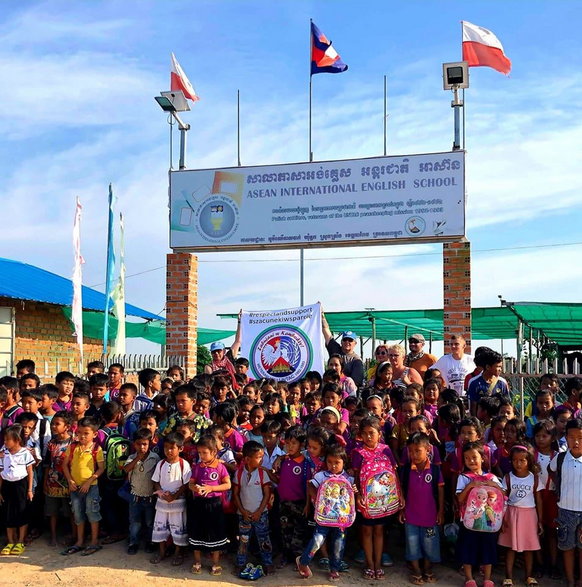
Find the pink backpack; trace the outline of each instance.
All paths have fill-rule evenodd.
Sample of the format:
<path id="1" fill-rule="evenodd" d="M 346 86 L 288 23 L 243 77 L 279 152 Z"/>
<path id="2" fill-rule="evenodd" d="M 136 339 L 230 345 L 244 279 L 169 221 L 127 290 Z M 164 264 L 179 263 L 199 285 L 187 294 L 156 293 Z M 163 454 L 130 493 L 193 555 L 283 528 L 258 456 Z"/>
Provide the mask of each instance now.
<path id="1" fill-rule="evenodd" d="M 389 458 L 382 452 L 371 453 L 362 449 L 357 449 L 364 458 L 360 471 L 360 482 L 361 504 L 359 510 L 365 518 L 372 519 L 383 517 L 394 514 L 403 507 L 403 503 L 399 479 Z"/>
<path id="2" fill-rule="evenodd" d="M 353 488 L 346 477 L 342 475 L 331 475 L 319 485 L 315 503 L 315 507 L 314 520 L 319 526 L 336 527 L 344 529 L 352 525 L 354 522 L 356 514 L 355 501 Z"/>
<path id="3" fill-rule="evenodd" d="M 471 489 L 460 511 L 462 523 L 467 529 L 478 532 L 483 532 L 494 533 L 500 530 L 506 507 L 506 497 L 501 487 L 483 486 L 478 486 Z M 494 477 L 492 474 L 485 474 L 481 476 L 470 473 L 463 473 L 472 481 L 487 481 Z"/>

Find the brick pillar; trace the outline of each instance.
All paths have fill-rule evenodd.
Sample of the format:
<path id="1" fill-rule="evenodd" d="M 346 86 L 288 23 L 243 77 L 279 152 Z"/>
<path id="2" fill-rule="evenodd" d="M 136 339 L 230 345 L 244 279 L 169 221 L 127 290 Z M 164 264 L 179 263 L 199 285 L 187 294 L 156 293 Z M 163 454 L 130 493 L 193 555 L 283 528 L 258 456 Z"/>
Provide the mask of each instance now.
<path id="1" fill-rule="evenodd" d="M 443 261 L 444 329 L 445 345 L 448 345 L 449 335 L 455 333 L 463 335 L 467 343 L 466 353 L 470 353 L 471 339 L 471 264 L 470 245 L 469 241 L 443 243 Z M 450 352 L 449 348 L 445 348 L 445 352 Z"/>
<path id="2" fill-rule="evenodd" d="M 198 260 L 195 255 L 188 253 L 169 253 L 167 258 L 166 307 L 167 330 L 166 351 L 167 356 L 180 356 L 184 358 L 183 365 L 188 379 L 196 376 L 197 342 L 197 329 L 198 307 L 197 303 L 198 285 Z"/>

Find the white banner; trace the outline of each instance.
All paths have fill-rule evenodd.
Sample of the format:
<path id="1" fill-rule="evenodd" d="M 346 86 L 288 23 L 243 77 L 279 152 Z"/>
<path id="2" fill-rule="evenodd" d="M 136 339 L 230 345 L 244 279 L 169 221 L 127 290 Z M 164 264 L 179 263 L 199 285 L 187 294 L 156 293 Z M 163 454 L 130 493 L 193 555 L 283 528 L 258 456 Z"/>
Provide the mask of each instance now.
<path id="1" fill-rule="evenodd" d="M 465 204 L 464 151 L 442 153 L 254 167 L 240 167 L 223 169 L 174 171 L 170 173 L 170 247 L 180 250 L 239 250 L 273 248 L 305 248 L 336 245 L 379 244 L 399 244 L 418 241 L 443 242 L 460 239 L 465 233 Z"/>
<path id="2" fill-rule="evenodd" d="M 82 313 L 83 309 L 82 302 L 82 266 L 85 262 L 81 254 L 81 238 L 80 234 L 81 226 L 82 207 L 79 199 L 77 196 L 73 230 L 74 267 L 72 279 L 73 293 L 71 319 L 75 330 L 74 335 L 76 338 L 79 349 L 80 357 L 80 365 L 84 366 L 83 339 L 83 326 Z"/>
<path id="3" fill-rule="evenodd" d="M 288 309 L 265 311 L 242 311 L 241 320 L 241 355 L 249 359 L 251 375 L 256 379 L 269 378 L 286 382 L 296 381 L 304 377 L 307 372 L 313 370 L 324 373 L 324 342 L 322 333 L 321 304 L 317 304 Z"/>

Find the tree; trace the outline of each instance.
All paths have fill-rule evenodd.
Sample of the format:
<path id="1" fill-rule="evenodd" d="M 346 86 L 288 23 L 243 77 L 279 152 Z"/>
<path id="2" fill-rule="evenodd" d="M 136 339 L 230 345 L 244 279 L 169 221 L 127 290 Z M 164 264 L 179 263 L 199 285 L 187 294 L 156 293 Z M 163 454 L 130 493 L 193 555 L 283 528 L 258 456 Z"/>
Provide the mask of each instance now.
<path id="1" fill-rule="evenodd" d="M 203 373 L 205 365 L 210 365 L 212 361 L 211 356 L 209 350 L 205 346 L 199 345 L 197 348 L 197 374 Z"/>

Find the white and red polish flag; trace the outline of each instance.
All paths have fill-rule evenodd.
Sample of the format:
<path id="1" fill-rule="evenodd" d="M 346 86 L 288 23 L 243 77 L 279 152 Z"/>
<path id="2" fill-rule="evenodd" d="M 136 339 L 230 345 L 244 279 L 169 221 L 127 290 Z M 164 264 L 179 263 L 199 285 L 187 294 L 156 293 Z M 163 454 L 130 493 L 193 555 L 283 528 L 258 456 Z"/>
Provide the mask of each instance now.
<path id="1" fill-rule="evenodd" d="M 182 91 L 185 97 L 195 102 L 199 100 L 199 98 L 194 88 L 172 52 L 171 54 L 171 82 L 170 87 L 171 91 Z"/>
<path id="2" fill-rule="evenodd" d="M 507 75 L 511 69 L 511 62 L 504 53 L 503 46 L 497 37 L 489 30 L 466 21 L 462 21 L 462 46 L 463 60 L 468 62 L 468 67 L 477 66 L 483 66 L 490 67 L 498 71 Z"/>

